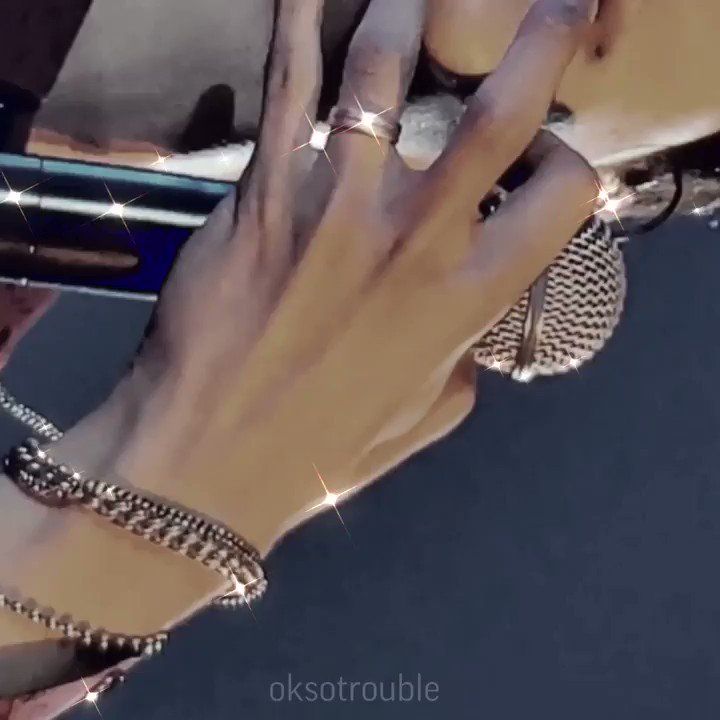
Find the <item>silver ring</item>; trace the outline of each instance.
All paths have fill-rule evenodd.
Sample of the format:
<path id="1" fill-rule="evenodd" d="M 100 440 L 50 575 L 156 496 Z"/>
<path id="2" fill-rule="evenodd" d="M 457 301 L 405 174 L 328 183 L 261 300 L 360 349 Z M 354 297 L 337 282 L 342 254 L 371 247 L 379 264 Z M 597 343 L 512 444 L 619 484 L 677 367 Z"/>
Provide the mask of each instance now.
<path id="1" fill-rule="evenodd" d="M 332 129 L 329 124 L 322 122 L 317 122 L 312 128 L 312 133 L 310 139 L 307 143 L 311 149 L 319 153 L 325 152 L 329 136 L 331 135 Z"/>
<path id="2" fill-rule="evenodd" d="M 393 145 L 398 142 L 401 130 L 400 122 L 394 122 L 383 117 L 383 113 L 376 113 L 356 108 L 346 108 L 335 106 L 330 114 L 329 123 L 334 134 L 349 132 L 360 133 L 372 138 L 385 140 Z"/>

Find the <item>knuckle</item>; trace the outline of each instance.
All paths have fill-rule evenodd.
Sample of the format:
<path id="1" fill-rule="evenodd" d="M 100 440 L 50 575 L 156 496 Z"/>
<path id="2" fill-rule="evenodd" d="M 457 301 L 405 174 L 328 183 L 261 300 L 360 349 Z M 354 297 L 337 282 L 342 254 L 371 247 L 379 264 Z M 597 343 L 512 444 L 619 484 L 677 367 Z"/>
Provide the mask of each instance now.
<path id="1" fill-rule="evenodd" d="M 480 91 L 468 102 L 466 113 L 474 132 L 483 136 L 493 138 L 502 133 L 514 125 L 517 118 L 517 113 L 505 103 L 503 103 L 493 94 Z"/>

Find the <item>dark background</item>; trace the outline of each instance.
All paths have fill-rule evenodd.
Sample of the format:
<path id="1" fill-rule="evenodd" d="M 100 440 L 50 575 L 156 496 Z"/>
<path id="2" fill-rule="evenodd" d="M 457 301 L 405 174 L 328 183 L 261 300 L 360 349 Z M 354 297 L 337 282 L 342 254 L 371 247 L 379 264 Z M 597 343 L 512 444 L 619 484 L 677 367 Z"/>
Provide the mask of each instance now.
<path id="1" fill-rule="evenodd" d="M 720 549 L 720 491 L 717 474 L 720 457 L 720 303 L 716 281 L 720 260 L 720 236 L 695 219 L 678 221 L 626 246 L 631 286 L 625 319 L 606 351 L 580 374 L 523 386 L 487 373 L 481 379 L 481 398 L 476 412 L 452 437 L 426 451 L 343 507 L 352 543 L 332 512 L 316 519 L 289 537 L 269 559 L 270 590 L 255 608 L 257 624 L 245 613 L 209 612 L 178 633 L 165 656 L 150 663 L 99 705 L 105 720 L 281 718 L 460 718 L 524 719 L 530 717 L 590 720 L 716 718 L 720 707 L 720 582 L 716 565 Z M 145 304 L 67 296 L 26 340 L 5 375 L 9 386 L 21 397 L 67 426 L 103 398 L 132 354 L 150 307 Z M 275 703 L 270 700 L 270 683 L 287 681 L 288 672 L 297 681 L 389 681 L 402 675 L 440 684 L 437 703 Z M 4 420 L 0 432 L 4 446 L 23 436 L 22 429 Z M 71 717 L 96 717 L 94 708 L 86 705 Z"/>

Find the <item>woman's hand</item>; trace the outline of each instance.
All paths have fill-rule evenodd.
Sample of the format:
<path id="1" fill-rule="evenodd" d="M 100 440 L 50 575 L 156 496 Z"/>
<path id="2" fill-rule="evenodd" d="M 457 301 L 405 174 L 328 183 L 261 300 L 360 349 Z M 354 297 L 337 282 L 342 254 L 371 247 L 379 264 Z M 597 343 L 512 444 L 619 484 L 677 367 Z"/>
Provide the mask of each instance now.
<path id="1" fill-rule="evenodd" d="M 534 142 L 535 176 L 484 225 L 477 222 L 477 203 L 534 138 L 565 69 L 589 26 L 592 0 L 543 0 L 532 7 L 504 61 L 474 98 L 445 154 L 425 173 L 410 172 L 387 142 L 354 132 L 331 135 L 326 156 L 307 147 L 320 84 L 318 28 L 322 2 L 281 2 L 259 146 L 236 207 L 233 197 L 224 201 L 186 248 L 163 293 L 153 332 L 114 402 L 130 408 L 134 426 L 104 462 L 136 484 L 193 507 L 237 528 L 264 551 L 323 498 L 317 467 L 333 492 L 341 493 L 456 425 L 472 406 L 472 372 L 454 370 L 467 349 L 507 310 L 559 251 L 590 211 L 598 189 L 594 174 L 581 158 L 546 136 Z M 339 103 L 398 119 L 412 74 L 425 15 L 425 1 L 374 0 L 352 42 Z"/>
<path id="2" fill-rule="evenodd" d="M 582 159 L 549 136 L 535 136 L 562 75 L 588 27 L 593 0 L 542 0 L 533 6 L 503 62 L 474 98 L 446 152 L 427 172 L 410 172 L 388 143 L 353 131 L 332 135 L 325 155 L 307 147 L 320 82 L 318 29 L 322 0 L 280 0 L 260 143 L 238 196 L 225 199 L 185 248 L 163 292 L 152 329 L 132 369 L 107 402 L 53 446 L 51 455 L 88 473 L 138 486 L 229 524 L 266 554 L 287 529 L 308 517 L 323 500 L 325 489 L 338 495 L 361 485 L 449 430 L 469 412 L 474 398 L 473 375 L 465 351 L 506 311 L 555 256 L 590 212 L 597 190 L 594 173 Z M 13 509 L 0 531 L 7 553 L 0 555 L 0 578 L 30 595 L 97 625 L 142 635 L 182 619 L 221 590 L 215 574 L 78 512 L 45 509 L 3 484 L 0 504 Z M 352 43 L 339 103 L 397 119 L 410 82 L 425 16 L 425 0 L 373 0 Z M 527 154 L 535 175 L 486 222 L 478 223 L 477 205 L 507 168 L 532 144 Z M 8 614 L 0 616 L 0 642 L 7 644 L 44 636 L 42 630 Z"/>
<path id="3" fill-rule="evenodd" d="M 425 173 L 410 171 L 387 142 L 354 131 L 330 137 L 326 156 L 307 147 L 320 82 L 318 29 L 322 0 L 280 1 L 260 142 L 238 199 L 227 197 L 186 246 L 163 292 L 152 329 L 132 369 L 107 402 L 53 446 L 52 456 L 89 474 L 129 483 L 226 522 L 266 554 L 283 533 L 322 506 L 325 490 L 339 495 L 364 484 L 451 429 L 471 410 L 475 382 L 465 351 L 507 310 L 556 255 L 592 209 L 597 190 L 594 173 L 582 159 L 549 136 L 535 136 L 559 81 L 588 27 L 592 0 L 543 0 L 532 7 L 503 63 L 478 91 L 444 155 Z M 220 590 L 216 575 L 76 512 L 63 513 L 38 506 L 8 489 L 0 491 L 17 508 L 7 529 L 12 550 L 0 565 L 0 577 L 33 596 L 70 610 L 94 624 L 144 634 L 186 615 Z M 412 74 L 425 14 L 425 0 L 373 0 L 350 48 L 339 104 L 398 119 Z M 477 204 L 523 151 L 536 172 L 487 222 L 478 223 Z M 26 627 L 19 620 L 0 632 L 0 638 L 22 637 Z M 148 599 L 140 609 L 134 601 L 141 587 Z M 83 592 L 88 581 L 96 592 Z"/>

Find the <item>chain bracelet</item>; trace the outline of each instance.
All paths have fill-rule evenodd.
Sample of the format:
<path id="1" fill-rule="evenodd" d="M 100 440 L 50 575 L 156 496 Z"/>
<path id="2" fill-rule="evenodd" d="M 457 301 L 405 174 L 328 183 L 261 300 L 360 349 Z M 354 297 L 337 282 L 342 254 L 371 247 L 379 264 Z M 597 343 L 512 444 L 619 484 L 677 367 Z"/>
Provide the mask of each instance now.
<path id="1" fill-rule="evenodd" d="M 237 607 L 262 597 L 267 585 L 259 554 L 248 542 L 228 528 L 163 501 L 148 497 L 137 491 L 99 480 L 87 478 L 65 465 L 58 465 L 34 438 L 10 450 L 3 464 L 8 477 L 26 494 L 44 504 L 61 507 L 75 505 L 90 510 L 105 520 L 140 537 L 198 562 L 219 574 L 233 586 L 227 593 L 215 599 L 212 603 L 226 607 Z M 67 615 L 58 616 L 52 608 L 41 608 L 32 600 L 15 599 L 0 592 L 0 605 L 37 623 L 42 624 L 87 647 L 95 647 L 102 652 L 126 652 L 133 656 L 151 656 L 162 650 L 167 641 L 167 633 L 161 632 L 146 636 L 133 636 L 96 629 Z M 0 383 L 0 407 L 46 440 L 57 441 L 63 436 L 62 431 L 41 414 L 19 402 Z"/>
<path id="2" fill-rule="evenodd" d="M 51 442 L 55 442 L 61 439 L 64 434 L 62 430 L 45 416 L 37 411 L 20 402 L 8 391 L 7 387 L 0 383 L 0 408 L 4 410 L 12 417 L 30 429 L 36 435 Z M 226 537 L 232 536 L 237 545 L 238 549 L 244 552 L 257 563 L 261 560 L 256 550 L 241 538 L 228 531 Z M 226 607 L 234 605 L 222 597 L 215 600 L 213 603 Z"/>

